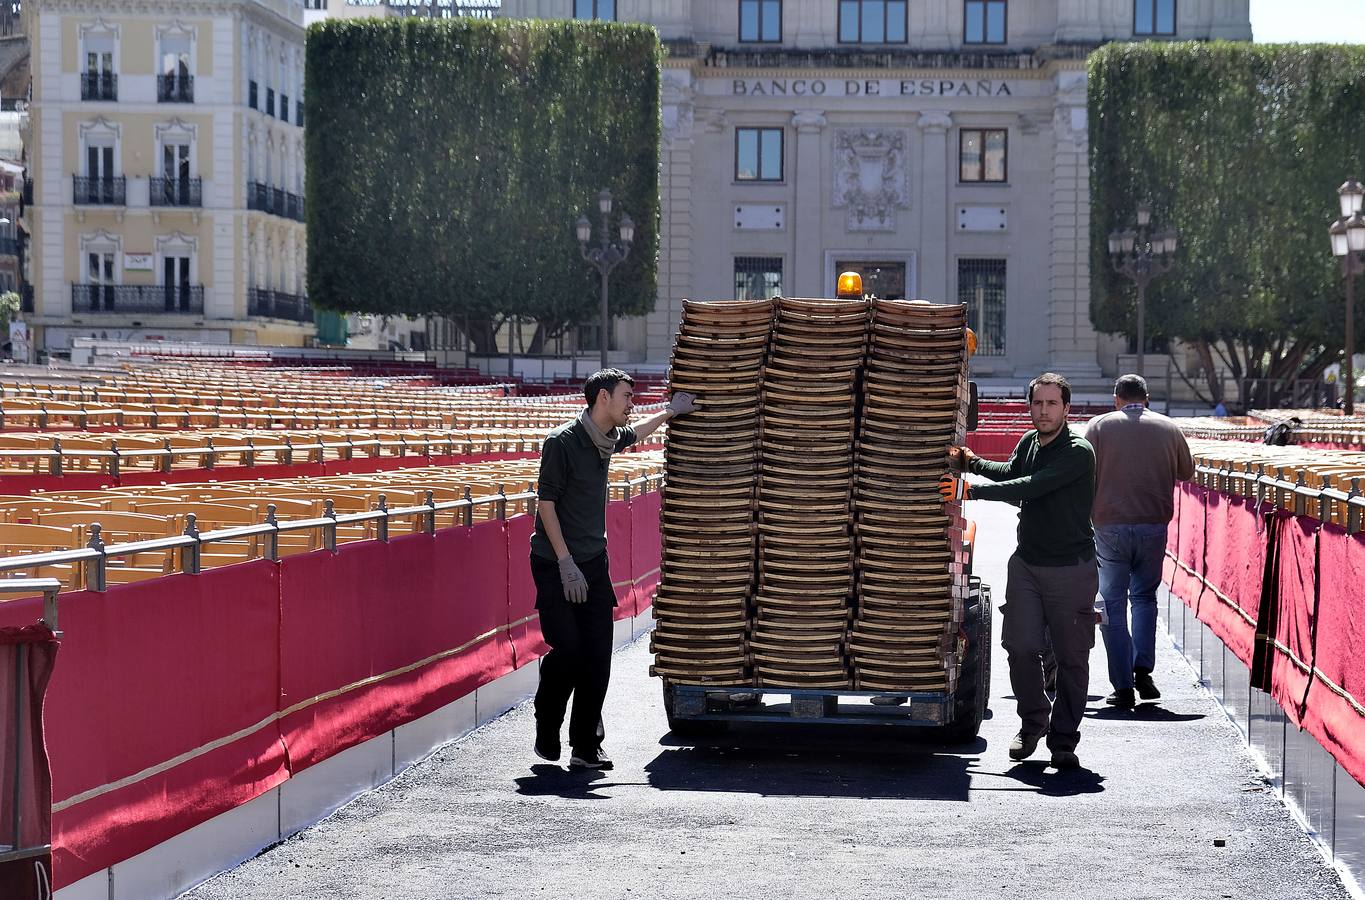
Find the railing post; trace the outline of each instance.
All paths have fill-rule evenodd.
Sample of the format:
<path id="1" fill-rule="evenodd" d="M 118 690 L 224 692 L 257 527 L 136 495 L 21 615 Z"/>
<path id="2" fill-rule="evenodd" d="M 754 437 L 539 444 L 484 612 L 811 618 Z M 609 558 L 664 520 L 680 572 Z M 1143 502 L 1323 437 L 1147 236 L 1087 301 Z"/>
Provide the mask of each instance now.
<path id="1" fill-rule="evenodd" d="M 1303 469 L 1298 470 L 1296 480 L 1293 487 L 1293 507 L 1295 515 L 1303 516 L 1307 514 L 1307 497 L 1303 490 L 1307 487 L 1305 480 Z"/>
<path id="2" fill-rule="evenodd" d="M 95 560 L 86 562 L 85 571 L 85 587 L 86 591 L 104 592 L 107 588 L 107 557 L 105 551 L 105 543 L 102 539 L 101 534 L 102 529 L 99 523 L 92 523 L 90 530 L 91 535 L 86 547 L 99 551 L 99 555 Z"/>
<path id="3" fill-rule="evenodd" d="M 1352 477 L 1351 482 L 1351 489 L 1348 495 L 1348 510 L 1345 524 L 1348 532 L 1354 534 L 1362 529 L 1362 511 L 1365 507 L 1362 503 L 1358 477 Z"/>
<path id="4" fill-rule="evenodd" d="M 185 535 L 193 538 L 194 542 L 190 547 L 181 548 L 181 568 L 184 573 L 198 575 L 201 571 L 201 554 L 202 548 L 200 540 L 200 534 L 196 524 L 197 514 L 191 513 L 186 516 Z"/>
<path id="5" fill-rule="evenodd" d="M 505 520 L 507 517 L 507 499 L 503 484 L 498 484 L 497 499 L 495 503 L 495 514 L 498 520 Z"/>
<path id="6" fill-rule="evenodd" d="M 472 492 L 470 486 L 466 485 L 463 494 L 463 499 L 466 504 L 463 510 L 463 524 L 467 527 L 472 526 L 473 520 Z"/>
<path id="7" fill-rule="evenodd" d="M 161 472 L 168 473 L 172 471 L 174 460 L 172 449 L 171 440 L 167 437 L 163 442 L 164 453 L 161 463 Z"/>
<path id="8" fill-rule="evenodd" d="M 337 534 L 336 513 L 333 500 L 329 498 L 324 500 L 324 517 L 330 518 L 331 522 L 323 527 L 323 540 L 324 548 L 335 554 L 337 553 Z"/>
<path id="9" fill-rule="evenodd" d="M 1318 499 L 1318 511 L 1317 518 L 1322 522 L 1330 522 L 1332 519 L 1332 507 L 1333 501 L 1328 492 L 1331 488 L 1329 476 L 1319 476 L 1321 481 L 1320 492 Z"/>
<path id="10" fill-rule="evenodd" d="M 121 466 L 118 446 L 116 437 L 110 441 L 110 451 L 112 455 L 109 460 L 109 466 L 108 471 L 111 477 L 118 478 L 121 474 Z"/>
<path id="11" fill-rule="evenodd" d="M 62 450 L 60 438 L 54 438 L 52 448 L 53 454 L 49 462 L 49 474 L 56 476 L 63 475 Z"/>
<path id="12" fill-rule="evenodd" d="M 249 468 L 254 468 L 255 459 L 254 436 L 247 436 L 246 441 L 247 449 L 245 455 L 245 466 Z"/>
<path id="13" fill-rule="evenodd" d="M 271 526 L 271 530 L 265 534 L 265 547 L 264 558 L 273 561 L 279 561 L 280 557 L 279 550 L 279 527 L 277 515 L 277 505 L 272 503 L 267 505 L 265 523 Z"/>
<path id="14" fill-rule="evenodd" d="M 55 634 L 60 634 L 58 627 L 58 589 L 49 589 L 44 591 L 44 613 L 43 617 L 44 621 L 53 632 Z"/>
<path id="15" fill-rule="evenodd" d="M 212 436 L 206 438 L 207 451 L 204 457 L 204 468 L 210 470 L 215 467 L 216 459 L 216 452 Z"/>
<path id="16" fill-rule="evenodd" d="M 427 534 L 434 535 L 436 530 L 436 520 L 437 512 L 435 508 L 434 492 L 428 489 L 425 493 L 424 504 L 429 507 L 429 511 L 424 514 L 426 525 Z"/>
<path id="17" fill-rule="evenodd" d="M 378 498 L 377 509 L 383 512 L 383 516 L 376 520 L 376 534 L 379 541 L 386 543 L 389 541 L 389 518 L 387 498 L 386 494 L 380 494 Z"/>
<path id="18" fill-rule="evenodd" d="M 286 435 L 284 440 L 285 446 L 285 450 L 283 451 L 284 465 L 293 465 L 293 455 L 292 438 L 288 435 Z"/>

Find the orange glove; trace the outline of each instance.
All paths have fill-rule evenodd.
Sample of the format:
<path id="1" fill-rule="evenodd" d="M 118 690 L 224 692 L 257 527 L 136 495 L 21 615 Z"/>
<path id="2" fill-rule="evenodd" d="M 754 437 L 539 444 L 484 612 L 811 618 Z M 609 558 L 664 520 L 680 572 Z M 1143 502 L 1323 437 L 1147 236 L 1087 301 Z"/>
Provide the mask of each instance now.
<path id="1" fill-rule="evenodd" d="M 949 475 L 945 475 L 940 482 L 939 489 L 945 503 L 968 499 L 970 486 L 964 481 Z"/>

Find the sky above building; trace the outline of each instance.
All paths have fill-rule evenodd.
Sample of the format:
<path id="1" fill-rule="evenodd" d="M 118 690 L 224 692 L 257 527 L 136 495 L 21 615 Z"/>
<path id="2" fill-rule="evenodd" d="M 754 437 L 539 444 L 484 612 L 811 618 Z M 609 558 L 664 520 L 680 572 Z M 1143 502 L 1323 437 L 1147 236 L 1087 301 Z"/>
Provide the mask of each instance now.
<path id="1" fill-rule="evenodd" d="M 1365 0 L 1250 0 L 1250 14 L 1254 41 L 1261 43 L 1299 42 L 1365 43 Z"/>

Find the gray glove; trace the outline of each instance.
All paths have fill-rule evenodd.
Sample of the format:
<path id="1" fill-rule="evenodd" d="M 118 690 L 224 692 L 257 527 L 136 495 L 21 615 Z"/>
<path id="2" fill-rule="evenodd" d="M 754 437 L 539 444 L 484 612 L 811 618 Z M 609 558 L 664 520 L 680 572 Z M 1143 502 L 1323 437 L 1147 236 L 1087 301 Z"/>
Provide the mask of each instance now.
<path id="1" fill-rule="evenodd" d="M 558 561 L 561 580 L 565 597 L 569 603 L 578 604 L 586 602 L 588 595 L 588 587 L 585 576 L 575 562 L 572 556 L 567 556 Z"/>
<path id="2" fill-rule="evenodd" d="M 691 412 L 695 410 L 695 395 L 687 392 L 678 391 L 673 394 L 669 404 L 669 409 L 675 415 L 682 415 Z"/>

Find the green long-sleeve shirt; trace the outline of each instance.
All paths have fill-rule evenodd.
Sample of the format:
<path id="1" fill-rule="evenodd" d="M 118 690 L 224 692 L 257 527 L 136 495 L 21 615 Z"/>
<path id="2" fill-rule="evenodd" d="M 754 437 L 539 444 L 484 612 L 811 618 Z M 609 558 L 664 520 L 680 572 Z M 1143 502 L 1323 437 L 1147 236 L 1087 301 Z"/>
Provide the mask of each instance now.
<path id="1" fill-rule="evenodd" d="M 1024 434 L 1008 461 L 1002 463 L 974 458 L 969 471 L 987 477 L 996 483 L 971 485 L 971 499 L 1015 501 L 1021 506 L 1018 527 L 1018 555 L 1027 563 L 1039 566 L 1071 565 L 1094 557 L 1093 533 L 1090 517 L 1094 494 L 1095 455 L 1092 446 L 1069 426 L 1049 443 L 1040 447 L 1036 430 Z"/>

